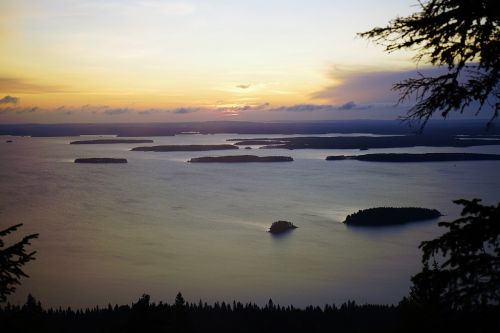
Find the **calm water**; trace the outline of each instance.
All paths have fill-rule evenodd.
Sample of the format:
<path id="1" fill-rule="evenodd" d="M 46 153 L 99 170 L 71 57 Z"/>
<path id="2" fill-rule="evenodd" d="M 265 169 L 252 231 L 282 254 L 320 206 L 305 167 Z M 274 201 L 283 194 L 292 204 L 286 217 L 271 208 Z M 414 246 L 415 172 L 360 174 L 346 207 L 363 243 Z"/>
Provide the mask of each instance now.
<path id="1" fill-rule="evenodd" d="M 237 300 L 264 303 L 271 297 L 277 303 L 298 305 L 336 303 L 351 299 L 361 302 L 389 303 L 398 301 L 408 293 L 410 276 L 420 269 L 419 243 L 440 234 L 435 221 L 381 229 L 348 228 L 341 223 L 346 215 L 360 209 L 378 206 L 420 206 L 440 209 L 449 220 L 458 216 L 460 208 L 450 202 L 455 199 L 479 197 L 489 204 L 500 201 L 499 162 L 460 162 L 399 164 L 371 163 L 355 161 L 324 161 L 327 155 L 361 153 L 354 150 L 247 150 L 219 152 L 130 152 L 130 148 L 139 145 L 68 145 L 74 138 L 13 138 L 13 143 L 5 144 L 6 137 L 0 137 L 0 227 L 24 222 L 22 233 L 39 232 L 41 237 L 32 245 L 38 252 L 36 261 L 29 263 L 26 270 L 31 275 L 11 298 L 12 302 L 23 302 L 30 291 L 47 306 L 88 306 L 133 302 L 143 293 L 151 293 L 153 300 L 172 300 L 180 290 L 189 301 Z M 234 154 L 289 155 L 295 159 L 293 163 L 267 164 L 190 164 L 185 162 L 192 157 Z M 260 137 L 259 135 L 184 135 L 173 137 L 154 137 L 155 144 L 225 143 L 227 138 Z M 500 145 L 461 149 L 417 147 L 410 149 L 371 150 L 368 152 L 477 152 L 500 153 Z M 123 165 L 85 165 L 72 163 L 77 157 L 126 157 L 130 163 Z M 291 220 L 300 228 L 282 237 L 273 237 L 265 231 L 277 219 Z"/>

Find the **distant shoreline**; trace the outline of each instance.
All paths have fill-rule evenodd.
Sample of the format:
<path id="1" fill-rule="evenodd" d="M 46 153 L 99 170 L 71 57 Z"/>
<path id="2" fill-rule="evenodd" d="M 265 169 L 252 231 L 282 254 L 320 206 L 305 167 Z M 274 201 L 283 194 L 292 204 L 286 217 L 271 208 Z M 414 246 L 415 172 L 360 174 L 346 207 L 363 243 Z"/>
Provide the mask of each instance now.
<path id="1" fill-rule="evenodd" d="M 152 143 L 155 141 L 151 140 L 144 140 L 124 139 L 98 139 L 94 140 L 83 140 L 73 141 L 69 143 L 72 144 L 125 144 L 144 143 Z"/>
<path id="2" fill-rule="evenodd" d="M 261 149 L 287 149 L 291 150 L 298 149 L 355 149 L 362 150 L 392 148 L 407 148 L 420 146 L 431 147 L 466 147 L 492 145 L 500 145 L 500 139 L 485 140 L 481 136 L 481 140 L 470 137 L 465 137 L 450 136 L 438 134 L 429 134 L 427 135 L 382 136 L 384 137 L 362 136 L 343 136 L 321 137 L 314 136 L 306 137 L 256 138 L 242 139 L 234 143 L 236 146 L 258 145 L 262 145 Z"/>
<path id="3" fill-rule="evenodd" d="M 236 121 L 219 121 L 168 123 L 76 123 L 54 124 L 0 124 L 0 135 L 43 137 L 77 137 L 83 135 L 114 135 L 118 137 L 145 137 L 182 135 L 187 133 L 194 134 L 238 134 L 242 135 L 263 134 L 296 135 L 312 135 L 336 133 L 368 133 L 386 135 L 415 135 L 421 127 L 417 125 L 412 127 L 397 120 L 326 120 L 322 121 L 310 121 L 288 122 L 284 121 L 262 122 Z M 499 139 L 500 127 L 492 127 L 486 132 L 486 120 L 476 119 L 469 120 L 430 120 L 421 136 L 435 135 L 448 136 L 461 135 L 464 139 L 471 135 L 486 138 Z"/>
<path id="4" fill-rule="evenodd" d="M 408 163 L 411 162 L 441 162 L 464 161 L 475 161 L 496 160 L 500 160 L 500 155 L 498 154 L 461 153 L 424 153 L 420 154 L 400 153 L 379 153 L 375 154 L 353 155 L 347 156 L 343 155 L 337 156 L 330 156 L 326 157 L 326 161 L 335 161 L 352 160 L 372 162 Z"/>

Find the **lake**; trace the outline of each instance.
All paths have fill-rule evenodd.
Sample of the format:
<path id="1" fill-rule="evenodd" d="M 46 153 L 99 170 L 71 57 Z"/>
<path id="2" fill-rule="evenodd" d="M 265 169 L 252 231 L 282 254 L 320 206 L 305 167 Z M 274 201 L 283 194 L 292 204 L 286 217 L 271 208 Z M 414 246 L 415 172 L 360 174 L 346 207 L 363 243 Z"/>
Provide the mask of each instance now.
<path id="1" fill-rule="evenodd" d="M 30 292 L 46 306 L 79 307 L 131 303 L 145 293 L 151 294 L 153 301 L 172 301 L 179 290 L 189 302 L 233 301 L 266 303 L 270 297 L 276 303 L 299 306 L 338 303 L 351 299 L 361 303 L 396 303 L 409 292 L 410 277 L 421 268 L 419 242 L 437 237 L 442 231 L 434 220 L 401 226 L 372 229 L 346 227 L 342 222 L 347 215 L 361 209 L 379 206 L 418 206 L 439 209 L 445 216 L 441 220 L 455 219 L 461 211 L 451 200 L 478 197 L 489 205 L 500 201 L 499 161 L 413 163 L 375 163 L 355 161 L 325 161 L 325 156 L 383 152 L 461 152 L 500 153 L 500 146 L 480 146 L 468 148 L 442 148 L 418 147 L 406 149 L 340 150 L 252 150 L 201 152 L 147 152 L 129 151 L 134 147 L 154 144 L 69 145 L 75 138 L 39 138 L 2 136 L 0 142 L 0 228 L 22 222 L 25 226 L 10 240 L 35 231 L 41 235 L 33 244 L 37 259 L 25 267 L 29 276 L 9 300 L 14 303 L 23 303 Z M 192 164 L 185 162 L 192 157 L 228 155 L 232 154 L 284 155 L 293 157 L 295 161 L 286 163 L 208 164 Z M 279 135 L 196 134 L 152 138 L 155 144 L 224 144 L 230 138 L 284 137 Z M 289 220 L 300 228 L 275 238 L 266 231 L 275 220 Z M 74 164 L 74 158 L 107 157 L 128 158 L 128 164 Z"/>

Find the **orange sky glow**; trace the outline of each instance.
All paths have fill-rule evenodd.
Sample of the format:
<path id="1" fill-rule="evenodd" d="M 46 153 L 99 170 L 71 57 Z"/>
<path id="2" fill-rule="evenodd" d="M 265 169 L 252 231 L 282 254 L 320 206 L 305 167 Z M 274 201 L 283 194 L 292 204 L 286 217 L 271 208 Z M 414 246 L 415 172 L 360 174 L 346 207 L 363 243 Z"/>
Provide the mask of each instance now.
<path id="1" fill-rule="evenodd" d="M 357 37 L 356 33 L 385 24 L 397 15 L 406 15 L 415 10 L 413 1 L 315 1 L 254 1 L 244 4 L 226 0 L 200 1 L 126 0 L 122 1 L 0 0 L 0 37 L 2 48 L 0 55 L 0 123 L 33 122 L 127 122 L 221 120 L 284 120 L 364 118 L 372 117 L 366 110 L 385 109 L 395 102 L 388 82 L 378 85 L 378 91 L 367 92 L 363 84 L 363 74 L 384 73 L 415 69 L 410 54 L 402 53 L 386 55 L 381 47 Z"/>

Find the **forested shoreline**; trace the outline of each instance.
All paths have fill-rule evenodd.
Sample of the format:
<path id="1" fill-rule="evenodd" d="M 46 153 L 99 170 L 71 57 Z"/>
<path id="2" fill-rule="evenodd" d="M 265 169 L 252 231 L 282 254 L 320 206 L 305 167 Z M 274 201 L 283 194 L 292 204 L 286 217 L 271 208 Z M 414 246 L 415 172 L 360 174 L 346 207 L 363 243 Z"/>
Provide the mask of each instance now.
<path id="1" fill-rule="evenodd" d="M 480 311 L 456 311 L 419 307 L 404 300 L 398 305 L 357 304 L 351 300 L 340 305 L 309 306 L 305 308 L 297 308 L 291 305 L 283 306 L 275 304 L 270 300 L 264 307 L 253 303 L 243 304 L 237 301 L 208 304 L 202 301 L 191 303 L 185 301 L 180 292 L 173 303 L 151 303 L 149 295 L 144 295 L 136 302 L 131 305 L 112 305 L 77 310 L 69 308 L 45 309 L 34 297 L 29 296 L 25 305 L 7 305 L 0 308 L 0 320 L 3 332 L 235 332 L 413 332 L 430 331 L 480 332 L 496 330 L 499 326 L 500 322 L 496 315 L 497 307 L 484 308 Z"/>

